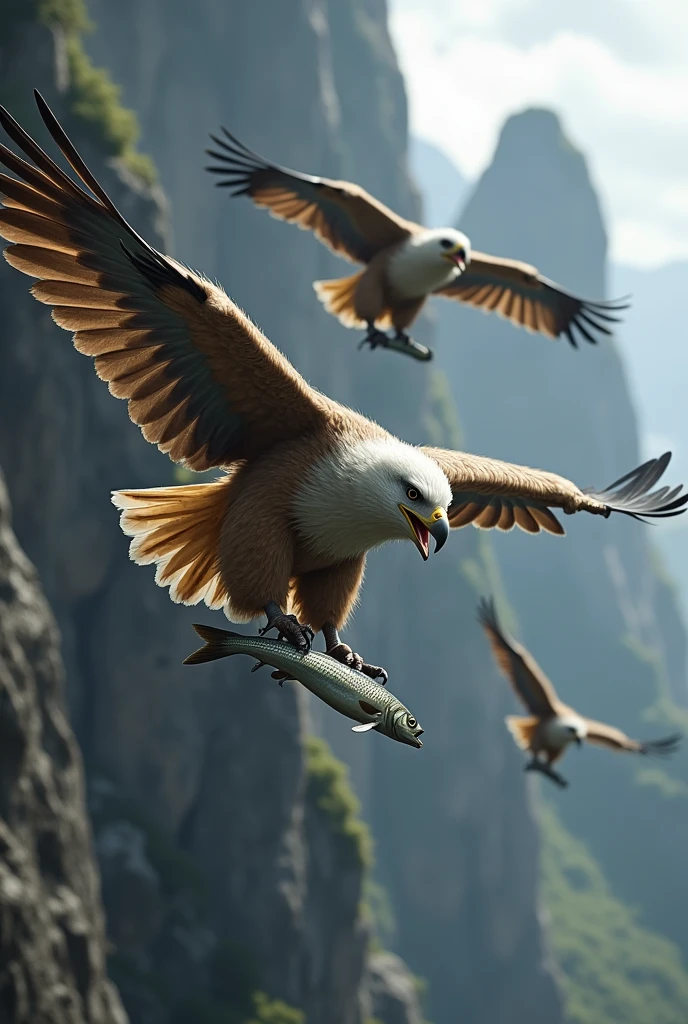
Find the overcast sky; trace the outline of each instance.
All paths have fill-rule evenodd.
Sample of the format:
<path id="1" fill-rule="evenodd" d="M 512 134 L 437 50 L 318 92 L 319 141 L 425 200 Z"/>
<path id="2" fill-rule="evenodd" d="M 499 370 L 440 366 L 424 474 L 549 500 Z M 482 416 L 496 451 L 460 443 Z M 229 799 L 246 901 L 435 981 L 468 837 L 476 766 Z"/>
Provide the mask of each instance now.
<path id="1" fill-rule="evenodd" d="M 529 105 L 549 106 L 558 112 L 572 141 L 587 154 L 608 222 L 612 258 L 621 263 L 648 267 L 688 257 L 688 0 L 401 0 L 389 0 L 392 32 L 408 87 L 412 132 L 440 146 L 467 176 L 475 178 L 490 160 L 504 117 Z"/>

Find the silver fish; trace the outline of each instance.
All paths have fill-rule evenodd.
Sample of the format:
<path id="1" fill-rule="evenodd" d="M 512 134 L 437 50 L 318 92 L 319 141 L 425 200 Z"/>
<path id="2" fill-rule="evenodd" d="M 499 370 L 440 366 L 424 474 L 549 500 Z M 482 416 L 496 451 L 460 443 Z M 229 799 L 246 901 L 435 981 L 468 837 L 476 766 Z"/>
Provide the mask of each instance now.
<path id="1" fill-rule="evenodd" d="M 352 731 L 359 733 L 375 730 L 395 740 L 419 748 L 423 745 L 419 738 L 424 731 L 405 706 L 387 689 L 364 674 L 345 665 L 325 653 L 314 651 L 303 653 L 286 642 L 262 637 L 248 636 L 209 626 L 194 624 L 194 629 L 205 642 L 204 646 L 185 659 L 184 664 L 198 664 L 237 654 L 245 654 L 288 674 L 288 677 L 298 681 L 332 708 L 358 723 Z"/>

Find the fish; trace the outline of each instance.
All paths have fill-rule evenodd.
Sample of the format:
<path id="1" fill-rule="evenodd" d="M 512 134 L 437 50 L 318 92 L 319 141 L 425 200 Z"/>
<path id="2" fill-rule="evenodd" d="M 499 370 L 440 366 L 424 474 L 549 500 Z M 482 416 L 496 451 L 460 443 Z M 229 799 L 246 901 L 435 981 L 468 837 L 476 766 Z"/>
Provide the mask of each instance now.
<path id="1" fill-rule="evenodd" d="M 332 708 L 357 723 L 351 730 L 356 733 L 365 733 L 374 730 L 394 740 L 418 748 L 424 746 L 420 738 L 424 731 L 409 710 L 384 686 L 327 654 L 311 650 L 305 653 L 283 641 L 257 636 L 248 636 L 219 628 L 193 623 L 193 627 L 206 644 L 186 658 L 182 664 L 195 665 L 238 654 L 244 654 L 287 674 L 287 678 L 295 679 Z"/>

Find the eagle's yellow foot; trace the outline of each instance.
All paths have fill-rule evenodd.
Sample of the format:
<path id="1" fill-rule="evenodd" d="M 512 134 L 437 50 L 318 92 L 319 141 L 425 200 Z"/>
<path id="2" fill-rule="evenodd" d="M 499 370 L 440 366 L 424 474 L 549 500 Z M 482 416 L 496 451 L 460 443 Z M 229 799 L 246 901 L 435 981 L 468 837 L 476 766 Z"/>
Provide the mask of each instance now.
<path id="1" fill-rule="evenodd" d="M 545 775 L 562 788 L 568 787 L 568 782 L 549 765 L 536 758 L 534 758 L 524 766 L 524 771 L 537 771 Z"/>
<path id="2" fill-rule="evenodd" d="M 284 639 L 297 649 L 307 653 L 310 649 L 315 634 L 309 625 L 299 623 L 295 615 L 284 613 L 276 602 L 272 601 L 267 604 L 264 609 L 268 620 L 267 624 L 259 632 L 261 636 L 266 634 L 271 629 L 277 629 L 279 639 Z"/>

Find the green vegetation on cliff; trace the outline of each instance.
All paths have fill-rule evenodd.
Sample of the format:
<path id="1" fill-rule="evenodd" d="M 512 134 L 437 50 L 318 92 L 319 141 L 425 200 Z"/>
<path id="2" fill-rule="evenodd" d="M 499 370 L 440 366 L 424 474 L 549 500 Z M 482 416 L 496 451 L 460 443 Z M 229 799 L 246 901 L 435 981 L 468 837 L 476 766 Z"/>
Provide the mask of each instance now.
<path id="1" fill-rule="evenodd" d="M 668 940 L 642 927 L 634 911 L 614 896 L 601 870 L 584 844 L 566 831 L 552 807 L 548 805 L 542 809 L 542 877 L 544 902 L 551 918 L 551 932 L 555 955 L 563 975 L 567 1024 L 684 1024 L 688 1019 L 688 978 L 678 948 Z"/>
<path id="2" fill-rule="evenodd" d="M 272 1000 L 263 993 L 254 994 L 255 1010 L 255 1016 L 245 1024 L 305 1024 L 305 1016 L 302 1011 L 289 1006 L 280 1000 Z"/>
<path id="3" fill-rule="evenodd" d="M 86 53 L 81 40 L 90 27 L 84 0 L 31 0 L 18 6 L 12 17 L 17 22 L 37 21 L 64 34 L 66 59 L 68 72 L 66 103 L 69 120 L 77 120 L 82 131 L 85 127 L 92 143 L 110 156 L 119 158 L 127 168 L 149 185 L 156 180 L 155 168 L 150 158 L 138 152 L 135 147 L 139 137 L 139 129 L 135 113 L 120 104 L 120 89 L 105 70 L 94 67 Z"/>
<path id="4" fill-rule="evenodd" d="M 306 762 L 308 778 L 307 798 L 330 818 L 334 830 L 345 838 L 350 847 L 352 858 L 365 867 L 371 866 L 372 858 L 372 841 L 368 827 L 360 817 L 360 804 L 350 785 L 347 767 L 332 754 L 328 744 L 318 737 L 311 736 L 306 739 Z"/>

